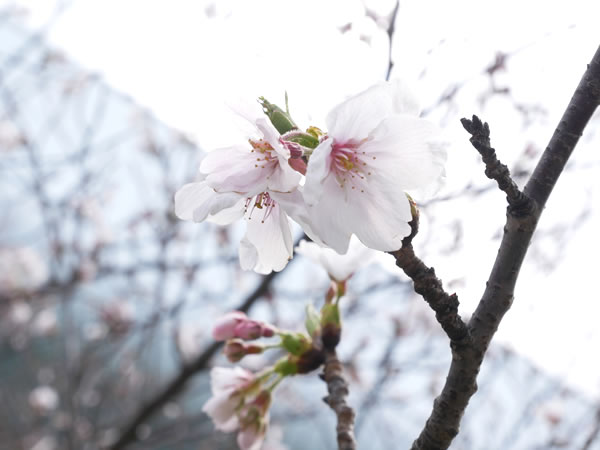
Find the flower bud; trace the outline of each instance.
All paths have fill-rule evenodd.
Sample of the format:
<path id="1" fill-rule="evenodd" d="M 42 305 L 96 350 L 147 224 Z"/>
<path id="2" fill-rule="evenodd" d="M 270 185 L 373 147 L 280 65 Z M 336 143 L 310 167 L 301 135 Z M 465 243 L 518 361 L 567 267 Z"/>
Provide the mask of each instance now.
<path id="1" fill-rule="evenodd" d="M 306 313 L 305 326 L 308 333 L 313 340 L 320 334 L 320 315 L 315 309 L 313 305 L 309 303 L 306 307 Z"/>
<path id="2" fill-rule="evenodd" d="M 264 97 L 260 97 L 259 102 L 263 108 L 263 111 L 280 134 L 284 134 L 289 131 L 298 129 L 297 125 L 293 121 L 288 112 L 284 111 L 278 106 L 267 101 Z M 287 93 L 286 95 L 286 105 L 287 103 Z"/>
<path id="3" fill-rule="evenodd" d="M 238 311 L 234 311 L 225 314 L 218 319 L 217 320 L 212 332 L 213 338 L 217 341 L 224 341 L 236 337 L 235 330 L 238 324 L 242 321 L 247 320 L 247 316 L 242 312 Z"/>
<path id="4" fill-rule="evenodd" d="M 325 348 L 332 351 L 339 343 L 341 336 L 341 322 L 338 305 L 334 303 L 326 303 L 321 310 L 321 323 L 322 333 L 321 340 Z"/>
<path id="5" fill-rule="evenodd" d="M 261 337 L 263 328 L 262 324 L 256 321 L 250 320 L 249 319 L 238 323 L 234 329 L 234 336 L 246 340 L 253 340 Z"/>
<path id="6" fill-rule="evenodd" d="M 244 356 L 251 354 L 259 354 L 264 351 L 264 347 L 260 345 L 254 344 L 250 344 L 246 343 L 240 339 L 233 339 L 226 342 L 224 349 L 224 353 L 229 361 L 233 363 L 240 361 Z"/>

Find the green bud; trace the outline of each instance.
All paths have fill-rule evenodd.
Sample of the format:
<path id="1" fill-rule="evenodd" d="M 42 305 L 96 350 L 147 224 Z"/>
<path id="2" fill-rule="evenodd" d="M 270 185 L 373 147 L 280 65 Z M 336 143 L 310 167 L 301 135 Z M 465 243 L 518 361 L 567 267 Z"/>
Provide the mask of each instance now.
<path id="1" fill-rule="evenodd" d="M 320 316 L 312 304 L 306 304 L 306 315 L 305 326 L 308 333 L 313 339 L 320 334 Z"/>
<path id="2" fill-rule="evenodd" d="M 296 143 L 306 148 L 315 149 L 319 144 L 319 139 L 312 135 L 307 133 L 302 132 L 298 130 L 292 130 L 281 137 L 285 140 Z"/>
<path id="3" fill-rule="evenodd" d="M 292 354 L 297 356 L 303 353 L 311 347 L 311 343 L 309 339 L 304 335 L 300 333 L 286 333 L 281 336 L 282 340 L 281 344 L 284 349 L 288 352 Z"/>
<path id="4" fill-rule="evenodd" d="M 322 332 L 321 340 L 324 347 L 328 350 L 333 350 L 338 344 L 341 338 L 341 320 L 337 303 L 326 303 L 321 310 L 321 324 Z"/>
<path id="5" fill-rule="evenodd" d="M 297 130 L 299 127 L 295 124 L 288 111 L 284 111 L 278 106 L 269 102 L 263 97 L 259 97 L 259 102 L 263 108 L 263 111 L 280 134 L 284 134 L 292 130 Z M 287 93 L 286 95 L 286 105 L 287 103 Z"/>
<path id="6" fill-rule="evenodd" d="M 298 371 L 297 363 L 291 359 L 293 358 L 286 358 L 278 361 L 274 367 L 274 371 L 279 374 L 283 376 L 295 375 Z"/>

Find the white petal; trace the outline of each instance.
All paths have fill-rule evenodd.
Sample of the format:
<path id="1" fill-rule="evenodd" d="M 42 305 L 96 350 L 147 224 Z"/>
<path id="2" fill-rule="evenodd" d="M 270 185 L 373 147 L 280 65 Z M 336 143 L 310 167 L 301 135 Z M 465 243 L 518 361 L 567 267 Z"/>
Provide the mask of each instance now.
<path id="1" fill-rule="evenodd" d="M 258 260 L 258 252 L 255 246 L 245 237 L 240 241 L 239 254 L 239 259 L 240 265 L 243 270 L 253 270 L 257 266 Z"/>
<path id="2" fill-rule="evenodd" d="M 443 174 L 446 157 L 445 149 L 439 145 L 434 144 L 440 133 L 438 127 L 426 120 L 405 115 L 391 117 L 383 121 L 373 132 L 370 140 L 361 145 L 360 150 L 365 152 L 369 167 L 375 176 L 384 178 L 390 183 L 395 183 L 401 186 L 404 190 L 421 188 L 437 181 Z"/>
<path id="3" fill-rule="evenodd" d="M 369 177 L 353 190 L 350 185 L 340 186 L 331 174 L 324 183 L 324 194 L 320 202 L 309 210 L 311 221 L 314 230 L 326 245 L 341 253 L 347 252 L 351 234 L 356 234 L 363 244 L 373 249 L 384 251 L 400 249 L 402 239 L 411 232 L 408 223 L 411 219 L 410 207 L 404 193 L 398 184 L 390 183 L 385 180 L 379 180 L 373 176 Z"/>
<path id="4" fill-rule="evenodd" d="M 245 212 L 245 208 L 246 198 L 241 198 L 232 206 L 228 208 L 223 209 L 215 214 L 208 217 L 207 221 L 214 223 L 218 225 L 228 225 L 242 218 Z"/>
<path id="5" fill-rule="evenodd" d="M 192 220 L 199 222 L 206 220 L 209 216 L 214 215 L 224 210 L 227 210 L 240 201 L 240 196 L 234 193 L 220 194 L 216 192 L 204 182 L 186 184 L 175 193 L 175 213 L 180 219 L 187 220 Z M 239 212 L 235 218 L 231 213 L 222 216 L 221 223 L 230 223 L 240 217 Z M 232 220 L 229 222 L 224 222 L 226 216 Z"/>
<path id="6" fill-rule="evenodd" d="M 182 220 L 192 220 L 194 210 L 200 206 L 204 202 L 208 200 L 210 194 L 206 189 L 206 185 L 203 183 L 189 183 L 180 188 L 175 194 L 174 200 L 175 204 L 175 215 Z"/>
<path id="7" fill-rule="evenodd" d="M 379 83 L 364 91 L 350 98 L 333 109 L 326 118 L 329 134 L 340 141 L 357 140 L 363 140 L 383 120 L 391 115 L 400 113 L 413 114 L 418 114 L 418 105 L 403 82 L 395 80 L 394 82 L 385 82 Z"/>
<path id="8" fill-rule="evenodd" d="M 308 205 L 313 205 L 318 202 L 323 192 L 323 183 L 330 170 L 330 156 L 332 149 L 333 139 L 329 138 L 322 142 L 314 151 L 309 160 L 307 167 L 306 178 L 303 190 L 304 199 Z"/>
<path id="9" fill-rule="evenodd" d="M 406 114 L 416 116 L 420 115 L 420 107 L 417 99 L 413 94 L 413 90 L 409 84 L 405 80 L 397 79 L 393 79 L 387 84 L 392 101 L 392 109 L 395 114 Z"/>
<path id="10" fill-rule="evenodd" d="M 257 253 L 257 260 L 253 268 L 256 272 L 265 274 L 274 271 L 281 271 L 287 264 L 291 258 L 293 253 L 291 233 L 287 216 L 282 210 L 280 206 L 276 204 L 265 219 L 261 210 L 256 210 L 249 214 L 247 222 L 247 229 L 245 240 L 254 247 Z M 250 250 L 245 247 L 244 252 L 250 255 Z"/>
<path id="11" fill-rule="evenodd" d="M 351 229 L 352 225 L 348 222 L 349 218 L 346 213 L 349 209 L 349 200 L 345 189 L 341 188 L 331 173 L 325 180 L 322 185 L 323 194 L 319 202 L 312 206 L 308 206 L 308 211 L 313 232 L 318 236 L 322 243 L 341 254 L 346 253 L 352 232 Z M 367 220 L 364 216 L 352 220 Z"/>

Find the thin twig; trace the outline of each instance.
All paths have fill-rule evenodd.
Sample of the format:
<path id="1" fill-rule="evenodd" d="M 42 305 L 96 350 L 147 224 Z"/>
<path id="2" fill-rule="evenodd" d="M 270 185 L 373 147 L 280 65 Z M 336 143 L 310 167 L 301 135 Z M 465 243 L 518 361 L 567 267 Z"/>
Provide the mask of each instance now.
<path id="1" fill-rule="evenodd" d="M 496 181 L 500 190 L 506 193 L 509 206 L 509 213 L 515 215 L 520 216 L 530 214 L 534 205 L 532 201 L 523 193 L 519 189 L 517 185 L 512 178 L 508 167 L 500 162 L 496 156 L 495 149 L 491 147 L 490 138 L 490 131 L 487 123 L 483 123 L 477 116 L 473 115 L 471 121 L 465 118 L 461 119 L 462 126 L 472 135 L 470 141 L 480 154 L 486 167 L 485 172 L 487 177 Z"/>
<path id="2" fill-rule="evenodd" d="M 354 435 L 354 424 L 355 414 L 352 408 L 347 404 L 346 399 L 349 393 L 348 384 L 343 375 L 343 367 L 337 356 L 335 350 L 326 352 L 326 357 L 322 379 L 327 383 L 328 395 L 323 400 L 335 413 L 337 417 L 337 423 L 336 430 L 337 434 L 338 450 L 356 450 L 356 443 Z"/>

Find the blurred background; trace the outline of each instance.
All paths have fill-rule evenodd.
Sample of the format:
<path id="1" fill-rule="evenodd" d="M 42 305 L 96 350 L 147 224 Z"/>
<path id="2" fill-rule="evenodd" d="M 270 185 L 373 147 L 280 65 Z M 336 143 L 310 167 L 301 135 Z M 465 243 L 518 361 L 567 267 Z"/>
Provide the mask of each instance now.
<path id="1" fill-rule="evenodd" d="M 193 178 L 204 152 L 245 139 L 232 108 L 261 96 L 281 105 L 287 90 L 292 115 L 301 126 L 323 126 L 326 113 L 340 101 L 389 76 L 409 80 L 422 102 L 423 116 L 441 126 L 450 145 L 446 185 L 436 197 L 420 201 L 422 229 L 414 242 L 419 255 L 460 298 L 463 318 L 468 319 L 482 293 L 501 238 L 505 212 L 505 198 L 488 178 L 458 119 L 476 114 L 491 125 L 492 143 L 521 186 L 527 180 L 600 40 L 596 2 L 433 0 L 367 0 L 295 1 L 187 0 L 6 0 L 0 1 L 0 407 L 0 450 L 125 449 L 235 449 L 235 436 L 216 432 L 201 408 L 209 395 L 208 372 L 213 365 L 228 365 L 209 335 L 213 320 L 225 311 L 244 307 L 252 317 L 293 329 L 301 328 L 305 303 L 320 305 L 329 282 L 325 271 L 298 255 L 283 272 L 265 277 L 239 270 L 237 249 L 243 230 L 182 222 L 173 215 L 173 192 Z M 522 271 L 515 298 L 484 363 L 476 396 L 472 399 L 452 449 L 600 449 L 599 295 L 593 283 L 597 279 L 600 118 L 595 114 L 547 205 Z M 344 335 L 339 350 L 351 382 L 351 404 L 356 408 L 359 449 L 408 448 L 422 427 L 445 380 L 450 357 L 447 340 L 431 312 L 403 274 L 384 258 L 354 274 L 344 304 Z M 335 449 L 335 416 L 321 400 L 327 389 L 316 373 L 288 380 L 277 391 L 266 450 Z M 244 359 L 247 368 L 258 369 L 273 360 L 270 354 Z"/>

